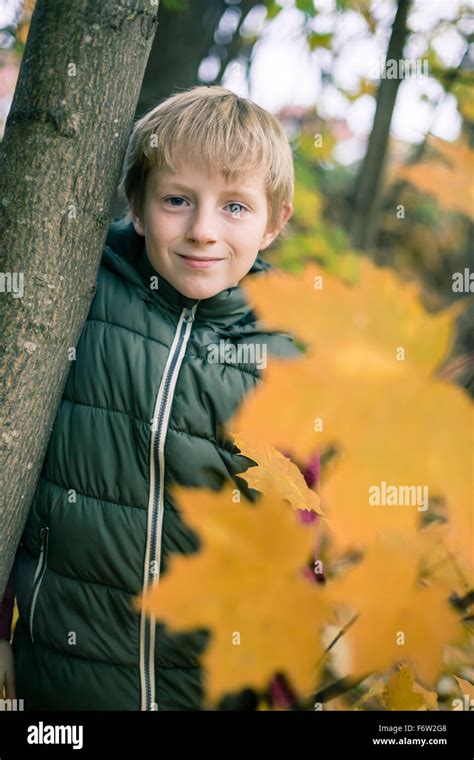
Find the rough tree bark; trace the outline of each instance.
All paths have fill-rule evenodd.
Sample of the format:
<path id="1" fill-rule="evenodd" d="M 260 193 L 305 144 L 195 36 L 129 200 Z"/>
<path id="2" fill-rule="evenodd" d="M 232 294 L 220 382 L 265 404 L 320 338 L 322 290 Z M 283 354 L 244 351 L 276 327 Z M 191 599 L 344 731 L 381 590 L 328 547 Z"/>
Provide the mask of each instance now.
<path id="1" fill-rule="evenodd" d="M 400 83 L 400 78 L 382 78 L 378 91 L 376 109 L 373 126 L 369 139 L 367 150 L 357 180 L 353 200 L 354 209 L 351 222 L 352 226 L 351 233 L 354 248 L 365 249 L 370 247 L 374 232 L 374 218 L 381 186 L 393 112 Z M 386 56 L 386 61 L 398 61 L 402 59 L 407 33 L 407 17 L 411 0 L 398 0 L 398 5 Z"/>
<path id="2" fill-rule="evenodd" d="M 110 219 L 109 208 L 116 187 L 150 49 L 157 26 L 158 0 L 38 0 L 32 20 L 19 77 L 0 150 L 0 345 L 1 428 L 0 587 L 1 599 L 34 493 L 57 410 L 70 366 L 70 349 L 77 344 L 94 294 L 101 252 Z"/>

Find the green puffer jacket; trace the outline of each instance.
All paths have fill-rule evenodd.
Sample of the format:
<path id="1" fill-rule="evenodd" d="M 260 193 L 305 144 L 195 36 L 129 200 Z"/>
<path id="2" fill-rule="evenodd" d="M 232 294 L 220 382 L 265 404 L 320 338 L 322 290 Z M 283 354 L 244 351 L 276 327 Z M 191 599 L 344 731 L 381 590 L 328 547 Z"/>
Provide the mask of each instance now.
<path id="1" fill-rule="evenodd" d="M 137 235 L 131 223 L 115 222 L 110 227 L 99 270 L 96 291 L 63 392 L 40 477 L 15 560 L 14 574 L 19 616 L 13 640 L 18 698 L 23 698 L 25 710 L 202 710 L 202 672 L 197 659 L 208 643 L 209 632 L 204 629 L 171 636 L 162 624 L 132 610 L 131 599 L 166 571 L 171 553 L 191 553 L 199 548 L 199 538 L 183 522 L 169 492 L 170 483 L 219 489 L 229 477 L 252 499 L 244 481 L 235 475 L 251 464 L 224 434 L 221 425 L 233 415 L 244 395 L 262 379 L 260 370 L 243 351 L 209 360 L 208 345 L 266 345 L 269 355 L 293 356 L 299 353 L 291 335 L 263 332 L 240 287 L 231 287 L 208 299 L 195 301 L 181 295 L 151 267 L 143 238 Z M 224 699 L 220 709 L 241 709 L 244 691 Z M 271 267 L 258 257 L 250 277 Z"/>

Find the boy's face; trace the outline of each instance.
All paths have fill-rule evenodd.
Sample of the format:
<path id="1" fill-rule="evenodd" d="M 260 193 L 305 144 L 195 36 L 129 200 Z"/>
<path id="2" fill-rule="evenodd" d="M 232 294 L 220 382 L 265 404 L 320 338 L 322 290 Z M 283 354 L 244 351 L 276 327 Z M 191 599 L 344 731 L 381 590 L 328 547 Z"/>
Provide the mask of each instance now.
<path id="1" fill-rule="evenodd" d="M 147 180 L 143 213 L 143 218 L 133 217 L 133 223 L 137 233 L 144 236 L 149 260 L 155 270 L 185 296 L 196 299 L 206 299 L 231 286 L 235 286 L 250 271 L 259 251 L 267 247 L 278 234 L 281 227 L 270 231 L 266 229 L 268 216 L 267 200 L 262 177 L 247 177 L 237 183 L 226 184 L 221 174 L 211 178 L 198 167 L 188 165 L 175 174 L 165 171 L 150 170 Z M 292 213 L 292 204 L 285 204 L 282 216 L 282 226 Z"/>

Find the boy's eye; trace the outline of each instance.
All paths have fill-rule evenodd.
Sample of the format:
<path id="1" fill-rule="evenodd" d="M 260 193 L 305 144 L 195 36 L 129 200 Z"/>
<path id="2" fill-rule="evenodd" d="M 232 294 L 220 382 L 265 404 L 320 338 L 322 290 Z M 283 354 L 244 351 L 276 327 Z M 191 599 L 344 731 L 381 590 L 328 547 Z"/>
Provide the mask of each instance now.
<path id="1" fill-rule="evenodd" d="M 176 200 L 180 201 L 184 201 L 186 199 L 179 197 L 181 196 L 172 196 L 168 198 L 165 198 L 165 202 L 168 202 Z M 176 207 L 181 207 L 180 205 Z M 173 203 L 172 205 L 174 205 Z"/>
<path id="2" fill-rule="evenodd" d="M 231 211 L 232 215 L 238 217 L 240 217 L 242 212 L 242 208 L 245 212 L 247 210 L 244 205 L 237 202 L 232 202 L 227 205 L 230 207 L 234 207 Z M 238 207 L 237 210 L 235 207 Z"/>

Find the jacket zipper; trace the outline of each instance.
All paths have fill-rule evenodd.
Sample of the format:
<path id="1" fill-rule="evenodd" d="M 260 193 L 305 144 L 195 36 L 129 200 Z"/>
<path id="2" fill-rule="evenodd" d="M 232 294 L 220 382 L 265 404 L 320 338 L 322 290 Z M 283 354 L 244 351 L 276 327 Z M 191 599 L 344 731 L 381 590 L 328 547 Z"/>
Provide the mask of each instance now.
<path id="1" fill-rule="evenodd" d="M 164 504 L 164 447 L 177 380 L 199 301 L 191 309 L 183 307 L 155 402 L 150 441 L 150 486 L 148 512 L 146 549 L 143 579 L 143 593 L 149 585 L 159 582 Z M 140 663 L 141 685 L 141 709 L 146 711 L 159 709 L 155 696 L 155 680 L 154 657 L 156 617 L 147 618 L 142 610 L 140 624 Z"/>
<path id="2" fill-rule="evenodd" d="M 34 615 L 37 599 L 46 568 L 47 564 L 48 539 L 49 535 L 49 529 L 47 526 L 43 526 L 40 531 L 41 541 L 41 546 L 32 588 L 32 598 L 30 612 L 30 633 L 32 642 L 34 642 L 33 629 L 33 623 Z"/>

